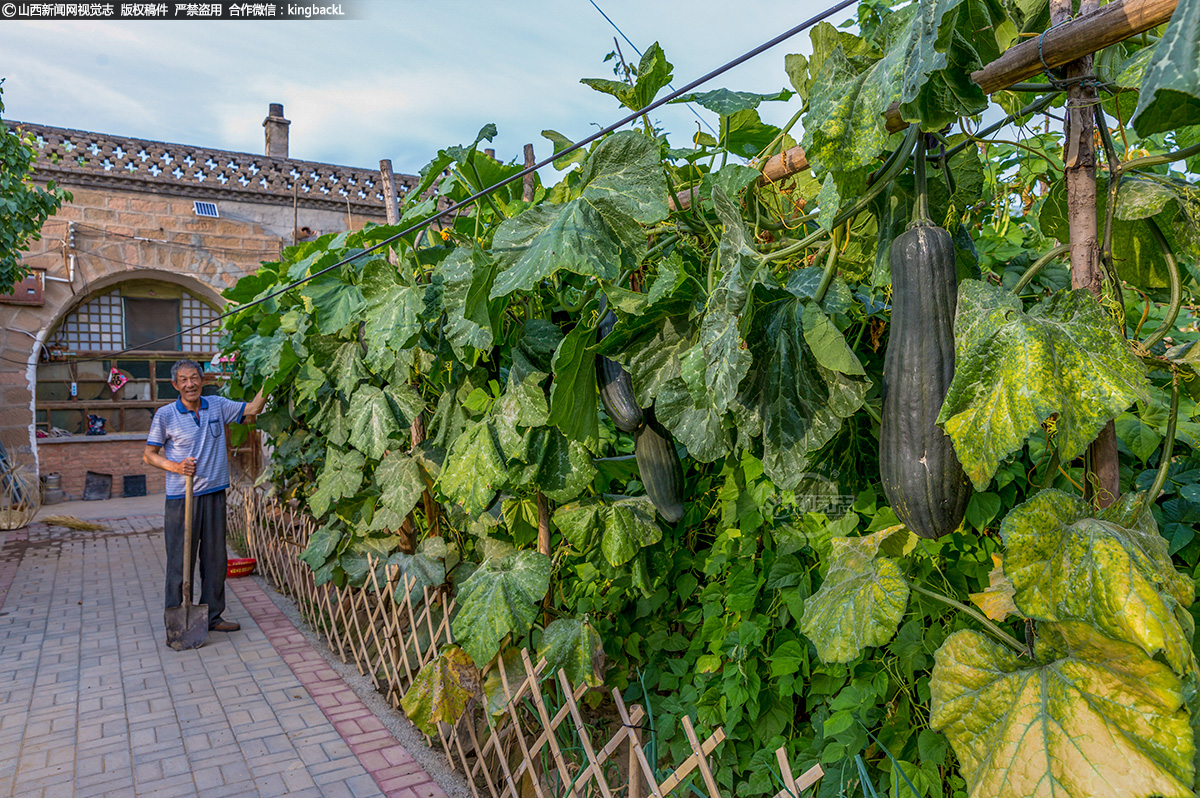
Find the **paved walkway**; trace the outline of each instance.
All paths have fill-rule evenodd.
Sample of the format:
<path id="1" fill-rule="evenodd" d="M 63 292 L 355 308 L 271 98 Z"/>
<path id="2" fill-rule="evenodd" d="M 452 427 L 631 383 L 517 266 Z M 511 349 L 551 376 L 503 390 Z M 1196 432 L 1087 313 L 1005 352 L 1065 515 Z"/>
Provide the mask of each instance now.
<path id="1" fill-rule="evenodd" d="M 160 514 L 106 521 L 108 532 L 78 532 L 39 523 L 0 538 L 0 796 L 85 798 L 89 796 L 319 796 L 441 798 L 447 796 L 251 578 L 228 580 L 226 616 L 241 621 L 243 630 L 231 634 L 211 633 L 204 648 L 179 653 L 165 647 L 162 602 L 163 560 Z"/>

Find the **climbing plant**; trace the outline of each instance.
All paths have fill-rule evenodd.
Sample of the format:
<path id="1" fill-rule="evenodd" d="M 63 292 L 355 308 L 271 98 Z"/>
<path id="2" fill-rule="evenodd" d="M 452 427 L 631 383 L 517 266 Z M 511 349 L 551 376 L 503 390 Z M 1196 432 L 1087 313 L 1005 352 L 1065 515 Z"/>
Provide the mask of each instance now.
<path id="1" fill-rule="evenodd" d="M 1048 24 L 1045 3 L 921 2 L 901 6 L 865 1 L 849 31 L 821 23 L 811 30 L 812 55 L 785 58 L 789 89 L 764 94 L 716 89 L 686 97 L 721 117 L 717 135 L 700 132 L 682 147 L 648 117 L 556 162 L 563 175 L 554 185 L 510 183 L 471 207 L 275 297 L 279 287 L 313 275 L 520 171 L 480 150 L 496 129 L 436 154 L 402 208 L 399 226 L 372 226 L 298 245 L 231 288 L 225 347 L 238 355 L 233 396 L 265 387 L 273 401 L 257 422 L 274 446 L 268 480 L 281 494 L 302 500 L 322 524 L 302 556 L 321 583 L 366 584 L 371 561 L 455 592 L 454 646 L 421 673 L 404 706 L 421 728 L 454 719 L 471 698 L 488 698 L 488 671 L 526 644 L 579 681 L 610 684 L 647 706 L 656 751 L 687 752 L 678 718 L 727 730 L 718 777 L 737 795 L 776 794 L 771 751 L 786 744 L 795 765 L 824 764 L 823 797 L 880 789 L 892 795 L 1191 795 L 1197 781 L 1193 574 L 1200 563 L 1200 472 L 1194 316 L 1184 308 L 1197 285 L 1200 127 L 1175 109 L 1200 103 L 1198 0 L 1182 0 L 1171 23 L 1097 54 L 1095 114 L 1105 143 L 1097 209 L 1108 277 L 1100 297 L 1071 288 L 1060 242 L 1068 237 L 1060 115 L 1066 87 L 1054 75 L 987 97 L 968 75 Z M 887 400 L 885 356 L 902 297 L 893 293 L 892 270 L 915 256 L 898 242 L 910 224 L 943 229 L 958 301 L 951 309 L 953 380 L 930 403 L 964 473 L 962 522 L 920 539 L 906 523 L 915 507 L 889 501 L 880 469 L 880 425 L 911 422 Z M 674 71 L 657 44 L 621 80 L 584 80 L 633 111 L 661 93 Z M 1090 478 L 1088 444 L 1114 419 L 1119 440 L 1121 497 L 1101 496 Z M 771 181 L 763 165 L 799 144 L 808 168 Z M 762 102 L 793 103 L 793 123 L 778 129 L 758 116 Z M 1004 123 L 982 127 L 980 115 L 998 106 Z M 570 142 L 547 130 L 556 153 Z"/>

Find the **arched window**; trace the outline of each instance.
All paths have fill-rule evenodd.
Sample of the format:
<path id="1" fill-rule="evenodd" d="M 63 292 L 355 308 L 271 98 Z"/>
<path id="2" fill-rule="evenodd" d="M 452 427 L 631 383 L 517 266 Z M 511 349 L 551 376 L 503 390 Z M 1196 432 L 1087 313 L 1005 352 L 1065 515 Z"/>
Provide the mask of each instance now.
<path id="1" fill-rule="evenodd" d="M 106 433 L 147 431 L 154 409 L 178 396 L 170 382 L 170 367 L 181 358 L 190 358 L 207 367 L 216 352 L 219 332 L 214 325 L 183 333 L 184 329 L 215 320 L 220 311 L 203 299 L 174 284 L 140 280 L 125 282 L 92 297 L 68 313 L 46 341 L 48 361 L 38 365 L 35 422 L 39 436 L 88 433 L 88 415 L 103 417 Z M 113 367 L 128 381 L 114 392 L 108 382 Z M 219 386 L 215 379 L 207 380 L 205 393 L 215 393 Z M 102 357 L 123 349 L 135 349 L 114 359 Z"/>

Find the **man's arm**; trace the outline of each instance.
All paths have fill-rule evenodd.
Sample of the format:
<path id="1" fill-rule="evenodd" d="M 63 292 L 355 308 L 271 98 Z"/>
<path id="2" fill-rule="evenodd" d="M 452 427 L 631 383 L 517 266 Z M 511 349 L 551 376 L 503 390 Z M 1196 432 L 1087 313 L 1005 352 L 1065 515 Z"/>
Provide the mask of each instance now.
<path id="1" fill-rule="evenodd" d="M 267 399 L 261 388 L 254 399 L 247 403 L 243 412 L 243 421 L 246 422 L 260 414 L 264 408 Z"/>
<path id="2" fill-rule="evenodd" d="M 194 475 L 196 471 L 196 463 L 195 458 L 189 457 L 179 462 L 171 460 L 161 453 L 162 447 L 147 444 L 144 449 L 143 460 L 145 464 L 167 471 L 183 475 Z"/>

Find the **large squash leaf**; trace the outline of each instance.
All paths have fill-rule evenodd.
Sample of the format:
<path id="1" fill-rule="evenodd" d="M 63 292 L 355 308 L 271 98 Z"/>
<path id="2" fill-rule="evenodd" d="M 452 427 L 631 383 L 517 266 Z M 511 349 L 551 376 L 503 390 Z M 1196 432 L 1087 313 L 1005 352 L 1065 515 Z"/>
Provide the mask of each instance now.
<path id="1" fill-rule="evenodd" d="M 385 507 L 394 517 L 402 519 L 412 511 L 421 497 L 426 486 L 420 466 L 415 459 L 402 453 L 394 451 L 387 454 L 375 469 L 374 478 L 381 491 L 380 505 L 376 510 L 377 514 Z"/>
<path id="2" fill-rule="evenodd" d="M 591 349 L 595 336 L 595 330 L 579 323 L 560 343 L 554 355 L 549 417 L 547 422 L 558 427 L 568 439 L 592 446 L 598 441 L 599 430 L 595 354 Z"/>
<path id="3" fill-rule="evenodd" d="M 1146 136 L 1193 124 L 1200 118 L 1200 38 L 1196 35 L 1200 27 L 1200 0 L 1179 0 L 1166 31 L 1156 46 L 1141 86 L 1138 105 L 1131 120 L 1139 136 Z"/>
<path id="4" fill-rule="evenodd" d="M 1138 287 L 1148 288 L 1166 287 L 1170 282 L 1165 259 L 1147 226 L 1141 219 L 1155 216 L 1170 244 L 1173 240 L 1177 207 L 1165 201 L 1162 191 L 1150 192 L 1150 179 L 1140 176 L 1123 178 L 1113 222 L 1113 259 L 1120 277 Z M 1067 205 L 1065 183 L 1060 179 L 1051 188 L 1039 214 L 1039 225 L 1044 235 L 1064 241 L 1069 240 L 1069 214 Z M 1097 178 L 1097 219 L 1105 219 L 1108 193 L 1106 177 Z M 1169 182 L 1160 183 L 1161 190 L 1169 188 Z M 1179 191 L 1178 196 L 1185 200 L 1186 195 Z M 1182 232 L 1187 232 L 1187 226 L 1180 226 Z"/>
<path id="5" fill-rule="evenodd" d="M 569 440 L 555 428 L 539 427 L 532 430 L 523 439 L 523 446 L 510 463 L 509 479 L 513 485 L 521 487 L 536 487 L 552 500 L 558 502 L 566 502 L 578 496 L 597 474 L 590 455 L 581 443 Z"/>
<path id="6" fill-rule="evenodd" d="M 645 235 L 640 225 L 658 222 L 667 215 L 667 187 L 659 159 L 659 144 L 637 132 L 625 131 L 606 138 L 589 156 L 579 176 L 584 187 L 581 196 L 562 205 L 540 204 L 500 224 L 492 243 L 503 267 L 490 290 L 491 299 L 505 296 L 517 290 L 528 290 L 560 269 L 606 280 L 616 280 L 623 264 L 632 265 L 645 247 Z"/>
<path id="7" fill-rule="evenodd" d="M 350 444 L 373 459 L 381 459 L 392 444 L 389 439 L 400 431 L 400 427 L 388 397 L 382 390 L 372 385 L 365 385 L 353 392 L 347 417 L 350 427 Z"/>
<path id="8" fill-rule="evenodd" d="M 537 606 L 548 590 L 552 567 L 549 557 L 534 551 L 515 551 L 501 559 L 493 558 L 487 560 L 460 586 L 457 597 L 459 611 L 451 625 L 454 638 L 481 668 L 495 656 L 504 637 L 510 634 L 520 637 L 528 631 L 537 613 Z"/>
<path id="9" fill-rule="evenodd" d="M 1053 489 L 1042 491 L 1007 514 L 1000 528 L 1007 552 L 1003 567 L 1014 588 L 1013 601 L 1025 616 L 1044 621 L 1083 620 L 1108 636 L 1140 646 L 1150 657 L 1161 653 L 1178 674 L 1195 667 L 1190 636 L 1176 618 L 1174 606 L 1191 602 L 1191 583 L 1177 575 L 1167 551 L 1167 541 L 1160 536 L 1150 513 L 1138 510 L 1141 496 L 1129 494 L 1119 503 L 1097 515 L 1082 498 Z"/>
<path id="10" fill-rule="evenodd" d="M 364 267 L 362 289 L 366 302 L 364 317 L 364 339 L 368 348 L 368 356 L 373 368 L 386 364 L 380 358 L 380 353 L 387 351 L 398 352 L 410 346 L 422 328 L 423 292 L 398 282 L 396 267 L 383 260 L 373 260 Z"/>
<path id="11" fill-rule="evenodd" d="M 305 285 L 300 291 L 301 295 L 310 301 L 314 310 L 317 327 L 324 334 L 336 333 L 351 323 L 358 320 L 362 311 L 366 305 L 366 301 L 359 287 L 343 281 L 335 273 L 334 277 L 321 278 Z"/>
<path id="12" fill-rule="evenodd" d="M 324 467 L 317 479 L 316 489 L 308 500 L 309 507 L 318 518 L 325 515 L 331 504 L 342 498 L 354 495 L 361 485 L 364 477 L 363 470 L 366 462 L 363 454 L 357 451 L 344 451 L 328 446 Z"/>
<path id="13" fill-rule="evenodd" d="M 506 472 L 506 461 L 495 439 L 490 423 L 486 419 L 469 425 L 455 440 L 439 478 L 438 483 L 443 493 L 453 501 L 462 505 L 469 515 L 473 517 L 479 514 L 491 503 L 496 491 L 505 484 Z"/>
<path id="14" fill-rule="evenodd" d="M 805 135 L 802 143 L 809 160 L 821 172 L 852 172 L 872 164 L 879 153 L 887 148 L 888 138 L 883 113 L 893 102 L 900 101 L 902 117 L 909 121 L 920 121 L 925 130 L 937 130 L 961 116 L 980 112 L 988 103 L 981 90 L 969 78 L 970 72 L 981 65 L 979 49 L 990 55 L 998 50 L 993 30 L 979 31 L 974 44 L 955 29 L 963 0 L 929 0 L 908 5 L 888 17 L 881 35 L 882 58 L 872 58 L 864 47 L 839 44 L 825 57 L 811 85 L 809 113 L 804 118 Z"/>
<path id="15" fill-rule="evenodd" d="M 491 348 L 494 336 L 495 321 L 488 297 L 497 273 L 497 262 L 477 246 L 473 248 L 457 247 L 435 270 L 432 281 L 441 286 L 442 305 L 446 315 L 444 332 L 456 356 L 465 361 L 465 349 L 469 347 L 483 352 Z"/>
<path id="16" fill-rule="evenodd" d="M 598 687 L 603 683 L 604 671 L 604 652 L 602 642 L 596 630 L 585 620 L 562 618 L 551 623 L 544 631 L 537 652 L 538 657 L 547 659 L 548 673 L 554 674 L 563 669 L 572 685 L 586 684 L 591 687 Z"/>
<path id="17" fill-rule="evenodd" d="M 572 545 L 586 551 L 599 537 L 602 553 L 612 566 L 617 567 L 629 562 L 643 547 L 658 542 L 661 538 L 661 530 L 655 519 L 655 508 L 646 496 L 630 497 L 601 497 L 561 505 L 553 514 L 553 521 Z"/>
<path id="18" fill-rule="evenodd" d="M 993 552 L 992 557 L 994 567 L 989 574 L 989 585 L 983 592 L 971 593 L 969 597 L 984 613 L 989 618 L 996 621 L 1004 621 L 1011 615 L 1018 615 L 1019 611 L 1013 600 L 1015 589 L 1012 582 L 1004 573 L 1002 555 Z"/>
<path id="19" fill-rule="evenodd" d="M 445 722 L 452 725 L 456 724 L 471 700 L 481 697 L 481 675 L 464 650 L 456 646 L 447 646 L 440 651 L 435 659 L 423 667 L 401 699 L 401 707 L 412 722 L 425 734 L 431 736 L 437 733 L 439 722 Z"/>
<path id="20" fill-rule="evenodd" d="M 936 653 L 931 683 L 931 727 L 945 733 L 955 751 L 971 798 L 1024 798 L 1028 796 L 1054 796 L 1064 798 L 1192 797 L 1194 741 L 1179 679 L 1168 667 L 1150 659 L 1138 647 L 1105 637 L 1084 623 L 1040 625 L 1036 664 L 1031 667 L 1011 651 L 974 630 L 953 633 Z"/>
<path id="21" fill-rule="evenodd" d="M 819 590 L 805 602 L 801 630 L 814 644 L 823 662 L 847 662 L 855 658 L 865 647 L 883 645 L 894 635 L 907 604 L 909 587 L 898 565 L 890 557 L 880 556 L 882 551 L 901 554 L 915 545 L 915 536 L 904 527 L 886 529 L 863 537 L 833 539 L 829 570 Z"/>
<path id="22" fill-rule="evenodd" d="M 416 552 L 410 555 L 402 552 L 393 553 L 387 560 L 387 565 L 395 565 L 399 568 L 401 577 L 396 586 L 393 599 L 399 604 L 405 599 L 406 591 L 415 604 L 423 595 L 424 588 L 428 587 L 432 588 L 442 584 L 446 578 L 445 559 L 447 552 L 446 544 L 442 538 L 428 537 L 418 545 Z"/>
<path id="23" fill-rule="evenodd" d="M 871 383 L 845 341 L 831 326 L 824 323 L 824 313 L 819 307 L 788 291 L 756 287 L 757 312 L 747 337 L 754 362 L 738 400 L 761 420 L 763 440 L 763 463 L 766 473 L 777 486 L 788 491 L 796 486 L 806 471 L 811 454 L 827 443 L 841 426 L 842 421 L 860 408 Z"/>
<path id="24" fill-rule="evenodd" d="M 1099 305 L 1086 290 L 1062 291 L 1024 311 L 1020 299 L 999 287 L 971 279 L 960 284 L 955 330 L 956 371 L 937 421 L 953 441 L 958 458 L 978 489 L 986 488 L 1002 459 L 1017 449 L 1050 416 L 1057 413 L 1055 441 L 1064 462 L 1080 455 L 1109 420 L 1116 417 L 1136 400 L 1148 400 L 1144 368 Z"/>

